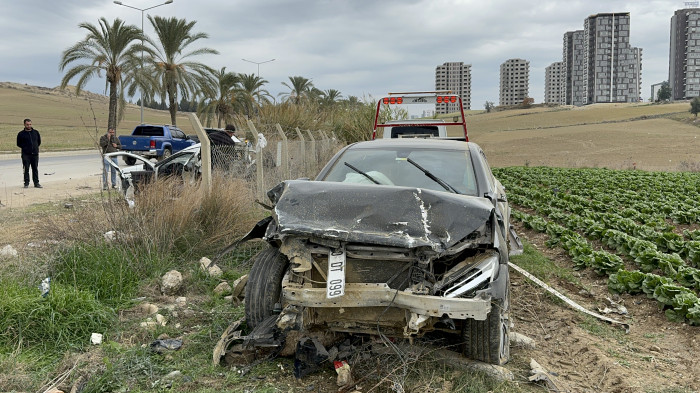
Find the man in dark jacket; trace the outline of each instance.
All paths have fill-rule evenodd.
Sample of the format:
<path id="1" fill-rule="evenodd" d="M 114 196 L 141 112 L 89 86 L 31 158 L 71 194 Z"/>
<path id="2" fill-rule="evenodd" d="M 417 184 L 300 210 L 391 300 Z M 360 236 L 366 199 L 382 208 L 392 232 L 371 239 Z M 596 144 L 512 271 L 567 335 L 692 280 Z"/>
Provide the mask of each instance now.
<path id="1" fill-rule="evenodd" d="M 104 155 L 108 153 L 118 152 L 122 146 L 119 139 L 116 137 L 114 128 L 109 128 L 107 133 L 101 137 L 99 143 L 103 156 L 103 173 L 102 177 L 103 185 L 103 190 L 108 190 L 107 173 L 111 171 L 111 176 L 112 188 L 116 188 L 116 171 L 115 167 L 109 164 L 108 159 Z M 117 163 L 117 157 L 112 157 L 111 159 L 116 166 Z"/>
<path id="2" fill-rule="evenodd" d="M 32 174 L 32 178 L 35 188 L 42 188 L 39 182 L 38 173 L 39 147 L 41 144 L 41 138 L 39 132 L 33 128 L 31 119 L 24 119 L 24 129 L 17 134 L 17 146 L 21 148 L 21 155 L 23 167 L 24 183 L 24 188 L 28 188 L 29 182 L 29 169 L 31 166 Z"/>

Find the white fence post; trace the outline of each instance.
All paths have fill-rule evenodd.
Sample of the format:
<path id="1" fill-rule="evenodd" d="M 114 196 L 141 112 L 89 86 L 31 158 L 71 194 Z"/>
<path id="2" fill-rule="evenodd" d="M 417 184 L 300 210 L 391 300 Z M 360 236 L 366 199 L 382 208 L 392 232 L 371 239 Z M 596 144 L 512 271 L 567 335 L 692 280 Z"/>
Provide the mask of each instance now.
<path id="1" fill-rule="evenodd" d="M 301 143 L 300 153 L 302 162 L 302 171 L 305 172 L 300 175 L 304 176 L 307 176 L 307 164 L 305 146 L 305 140 L 299 128 L 297 126 L 295 129 Z"/>
<path id="2" fill-rule="evenodd" d="M 200 140 L 201 167 L 202 175 L 202 186 L 207 196 L 211 192 L 212 184 L 211 148 L 210 141 L 208 137 L 204 131 L 200 122 L 195 113 L 188 113 L 189 119 L 194 129 Z"/>
<path id="3" fill-rule="evenodd" d="M 289 147 L 288 140 L 280 124 L 278 122 L 275 126 L 279 134 L 283 140 L 282 145 L 282 153 L 281 157 L 282 165 L 282 170 L 285 178 L 291 178 L 291 175 L 289 167 Z"/>

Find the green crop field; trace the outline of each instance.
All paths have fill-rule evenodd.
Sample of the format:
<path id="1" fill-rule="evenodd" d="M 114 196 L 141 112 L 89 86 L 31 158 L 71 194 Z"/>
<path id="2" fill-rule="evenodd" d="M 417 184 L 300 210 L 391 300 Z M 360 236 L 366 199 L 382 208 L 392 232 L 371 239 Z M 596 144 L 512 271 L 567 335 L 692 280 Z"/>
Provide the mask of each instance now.
<path id="1" fill-rule="evenodd" d="M 497 169 L 495 173 L 508 190 L 509 199 L 516 208 L 513 213 L 514 218 L 523 222 L 525 227 L 548 234 L 547 246 L 560 247 L 567 251 L 575 266 L 580 269 L 590 268 L 600 275 L 609 276 L 608 286 L 611 291 L 618 293 L 643 294 L 658 301 L 670 320 L 700 325 L 700 301 L 697 294 L 700 288 L 700 211 L 697 202 L 700 198 L 700 174 L 685 172 L 674 173 L 596 169 L 569 169 L 536 167 L 532 168 L 513 167 Z"/>

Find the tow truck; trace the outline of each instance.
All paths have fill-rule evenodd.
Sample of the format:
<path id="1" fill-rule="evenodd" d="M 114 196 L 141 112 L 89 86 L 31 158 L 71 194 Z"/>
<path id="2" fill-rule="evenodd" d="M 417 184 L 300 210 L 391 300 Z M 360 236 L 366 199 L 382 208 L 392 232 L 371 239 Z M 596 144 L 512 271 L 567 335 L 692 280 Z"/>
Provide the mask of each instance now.
<path id="1" fill-rule="evenodd" d="M 448 138 L 453 137 L 460 139 L 463 131 L 464 141 L 469 141 L 462 100 L 460 96 L 454 94 L 450 91 L 427 91 L 423 92 L 408 92 L 390 93 L 377 102 L 372 136 L 372 140 L 379 138 L 432 137 Z M 452 123 L 441 119 L 417 119 L 393 120 L 379 125 L 379 115 L 383 106 L 415 104 L 440 104 L 444 103 L 458 104 L 460 114 L 454 117 Z M 450 135 L 449 130 L 459 128 L 458 135 Z M 382 130 L 378 136 L 378 129 Z"/>

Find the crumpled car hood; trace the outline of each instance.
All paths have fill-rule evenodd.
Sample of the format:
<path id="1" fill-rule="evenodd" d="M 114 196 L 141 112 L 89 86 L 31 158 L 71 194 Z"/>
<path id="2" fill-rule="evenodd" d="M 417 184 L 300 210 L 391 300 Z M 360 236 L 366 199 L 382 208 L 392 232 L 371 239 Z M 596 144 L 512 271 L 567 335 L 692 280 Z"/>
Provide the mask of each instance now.
<path id="1" fill-rule="evenodd" d="M 275 204 L 273 215 L 276 222 L 276 236 L 295 235 L 312 236 L 349 242 L 408 248 L 429 247 L 437 252 L 443 252 L 483 225 L 490 217 L 494 208 L 489 199 L 407 187 L 354 184 L 331 182 L 291 180 L 283 182 L 268 192 L 269 199 Z"/>

